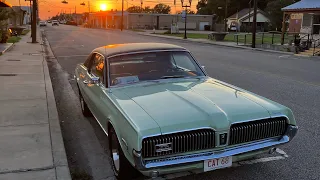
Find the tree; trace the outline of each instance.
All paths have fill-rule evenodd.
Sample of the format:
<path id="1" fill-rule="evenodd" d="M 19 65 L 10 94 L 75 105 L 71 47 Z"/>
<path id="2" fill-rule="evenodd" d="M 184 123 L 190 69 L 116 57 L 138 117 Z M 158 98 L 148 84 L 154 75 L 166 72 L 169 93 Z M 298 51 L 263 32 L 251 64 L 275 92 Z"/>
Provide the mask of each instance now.
<path id="1" fill-rule="evenodd" d="M 155 5 L 154 9 L 154 13 L 165 14 L 169 14 L 171 11 L 171 7 L 168 5 L 166 5 L 162 3 Z"/>
<path id="2" fill-rule="evenodd" d="M 227 17 L 228 17 L 243 9 L 248 8 L 250 7 L 249 2 L 250 0 L 203 0 L 199 0 L 197 6 L 197 14 L 211 15 L 214 14 L 218 15 L 220 18 L 224 18 L 225 14 L 225 9 L 226 1 L 228 4 L 228 12 Z M 258 0 L 258 7 L 263 10 L 266 8 L 268 2 L 269 2 L 274 0 Z M 253 0 L 251 2 L 251 7 L 253 7 Z M 282 1 L 280 0 L 279 0 L 277 1 Z"/>
<path id="3" fill-rule="evenodd" d="M 8 37 L 7 33 L 8 31 L 8 26 L 7 19 L 11 17 L 13 15 L 13 11 L 10 10 L 6 8 L 0 8 L 0 35 L 1 33 L 0 39 L 0 43 L 5 43 L 7 41 Z"/>
<path id="4" fill-rule="evenodd" d="M 196 14 L 193 10 L 187 9 L 187 14 Z M 177 14 L 182 14 L 182 11 L 178 11 Z"/>
<path id="5" fill-rule="evenodd" d="M 142 10 L 140 6 L 132 6 L 130 7 L 126 10 L 126 11 L 130 13 L 142 13 Z"/>
<path id="6" fill-rule="evenodd" d="M 273 0 L 267 4 L 267 9 L 266 7 L 265 12 L 267 12 L 271 21 L 271 25 L 273 29 L 281 29 L 282 27 L 282 17 L 283 13 L 281 10 L 281 8 L 285 7 L 298 1 L 300 0 L 280 0 L 282 1 L 277 0 Z"/>
<path id="7" fill-rule="evenodd" d="M 210 15 L 212 14 L 212 10 L 211 7 L 208 6 L 208 0 L 200 0 L 197 5 L 196 7 L 197 9 L 197 14 L 206 15 Z"/>
<path id="8" fill-rule="evenodd" d="M 143 10 L 144 13 L 153 13 L 154 9 L 150 8 L 150 6 L 146 6 Z"/>

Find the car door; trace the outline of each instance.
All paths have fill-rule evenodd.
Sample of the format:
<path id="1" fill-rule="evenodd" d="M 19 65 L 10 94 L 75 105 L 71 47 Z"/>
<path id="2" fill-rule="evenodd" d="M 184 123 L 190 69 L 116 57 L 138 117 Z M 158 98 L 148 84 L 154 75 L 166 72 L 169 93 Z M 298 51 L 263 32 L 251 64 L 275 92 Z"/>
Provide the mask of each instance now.
<path id="1" fill-rule="evenodd" d="M 104 129 L 106 126 L 106 122 L 108 114 L 108 110 L 107 112 L 106 109 L 105 101 L 108 101 L 105 92 L 107 89 L 108 84 L 106 78 L 106 74 L 105 59 L 103 55 L 98 53 L 93 53 L 91 61 L 92 61 L 89 66 L 86 76 L 86 85 L 84 89 L 84 91 L 88 99 L 86 102 L 89 107 L 89 108 L 93 114 L 100 124 Z M 93 79 L 97 79 L 95 78 L 99 78 L 98 82 L 93 81 Z"/>

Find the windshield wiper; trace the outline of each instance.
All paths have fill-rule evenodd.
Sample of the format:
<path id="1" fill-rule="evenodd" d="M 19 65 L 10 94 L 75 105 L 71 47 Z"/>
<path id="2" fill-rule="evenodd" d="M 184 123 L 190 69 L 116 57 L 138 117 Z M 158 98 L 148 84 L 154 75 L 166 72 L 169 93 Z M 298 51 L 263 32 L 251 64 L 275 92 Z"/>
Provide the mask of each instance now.
<path id="1" fill-rule="evenodd" d="M 186 76 L 180 75 L 177 75 L 173 76 L 163 76 L 159 79 L 164 79 L 177 78 L 183 78 Z"/>

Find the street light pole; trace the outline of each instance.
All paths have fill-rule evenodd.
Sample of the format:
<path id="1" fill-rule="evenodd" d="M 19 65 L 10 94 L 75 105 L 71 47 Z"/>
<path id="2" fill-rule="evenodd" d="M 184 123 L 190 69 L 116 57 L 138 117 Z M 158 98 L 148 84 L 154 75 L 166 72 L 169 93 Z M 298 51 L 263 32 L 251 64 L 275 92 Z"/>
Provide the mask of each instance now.
<path id="1" fill-rule="evenodd" d="M 123 31 L 123 27 L 124 13 L 124 0 L 122 0 L 122 10 L 121 23 L 121 31 Z"/>
<path id="2" fill-rule="evenodd" d="M 191 4 L 192 0 L 189 0 L 189 3 L 190 5 L 183 5 L 184 1 L 185 0 L 181 0 L 182 7 L 185 8 L 185 26 L 184 31 L 185 29 L 184 35 L 184 39 L 187 39 L 187 29 L 186 31 L 187 27 L 187 8 L 190 7 L 191 7 Z"/>
<path id="3" fill-rule="evenodd" d="M 32 33 L 31 31 L 32 37 L 32 43 L 37 43 L 37 38 L 36 40 L 37 33 L 36 35 L 37 25 L 37 0 L 33 0 L 33 7 L 32 12 L 33 10 L 32 23 L 31 27 L 32 29 Z"/>

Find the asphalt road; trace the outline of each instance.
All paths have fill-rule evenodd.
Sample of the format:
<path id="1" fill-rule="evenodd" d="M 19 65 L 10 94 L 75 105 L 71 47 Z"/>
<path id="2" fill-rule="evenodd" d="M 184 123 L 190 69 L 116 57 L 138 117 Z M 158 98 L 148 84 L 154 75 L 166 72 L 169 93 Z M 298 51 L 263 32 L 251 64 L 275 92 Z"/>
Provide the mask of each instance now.
<path id="1" fill-rule="evenodd" d="M 199 174 L 176 178 L 180 180 L 203 179 L 224 179 L 228 180 L 239 179 L 252 179 L 256 180 L 273 179 L 320 179 L 320 130 L 320 110 L 320 58 L 303 58 L 277 53 L 271 53 L 193 43 L 187 43 L 183 41 L 158 38 L 140 35 L 133 32 L 122 32 L 114 30 L 106 30 L 90 29 L 68 26 L 50 27 L 43 28 L 55 57 L 48 57 L 50 71 L 58 107 L 60 119 L 63 129 L 63 134 L 71 167 L 71 169 L 82 169 L 96 179 L 105 179 L 113 177 L 108 161 L 106 138 L 93 119 L 86 119 L 80 113 L 80 108 L 77 99 L 77 90 L 72 77 L 75 65 L 85 60 L 87 55 L 96 47 L 109 44 L 136 42 L 162 42 L 176 44 L 187 48 L 192 52 L 202 65 L 206 65 L 206 70 L 210 76 L 235 85 L 278 102 L 291 108 L 295 115 L 299 128 L 298 134 L 294 140 L 279 148 L 284 152 L 271 155 L 260 156 L 255 160 L 245 162 L 235 167 Z"/>

